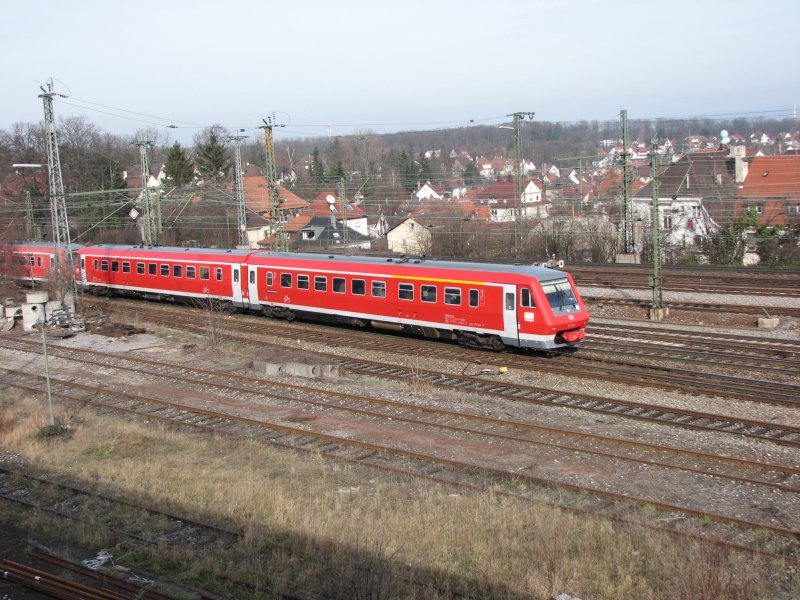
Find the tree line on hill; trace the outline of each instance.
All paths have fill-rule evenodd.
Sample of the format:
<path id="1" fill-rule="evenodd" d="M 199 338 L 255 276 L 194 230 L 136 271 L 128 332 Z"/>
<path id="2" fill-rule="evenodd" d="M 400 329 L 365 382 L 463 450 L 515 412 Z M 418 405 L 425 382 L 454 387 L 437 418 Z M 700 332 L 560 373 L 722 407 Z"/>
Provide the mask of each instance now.
<path id="1" fill-rule="evenodd" d="M 514 133 L 498 126 L 476 125 L 462 128 L 378 134 L 370 130 L 357 131 L 351 135 L 328 138 L 303 138 L 276 140 L 275 144 L 277 173 L 296 174 L 295 186 L 310 189 L 322 188 L 342 178 L 362 184 L 364 179 L 375 180 L 374 186 L 365 187 L 364 194 L 380 191 L 379 179 L 406 191 L 419 180 L 446 183 L 453 178 L 436 163 L 449 158 L 451 151 L 468 153 L 472 157 L 513 157 Z M 168 132 L 153 128 L 138 130 L 134 136 L 107 133 L 84 117 L 65 117 L 58 120 L 57 131 L 64 186 L 67 193 L 119 189 L 124 187 L 123 174 L 139 170 L 139 150 L 132 142 L 143 139 L 153 142 L 149 157 L 150 165 L 169 164 L 171 176 L 178 185 L 189 184 L 188 172 L 196 170 L 200 181 L 215 183 L 229 175 L 233 157 L 233 148 L 227 130 L 219 125 L 212 125 L 195 136 L 193 145 L 184 147 L 170 140 Z M 565 157 L 594 156 L 603 141 L 620 139 L 620 123 L 583 121 L 568 123 L 530 121 L 522 123 L 521 136 L 523 155 L 537 164 L 554 163 Z M 690 135 L 717 136 L 722 129 L 743 135 L 756 131 L 772 135 L 798 127 L 792 119 L 736 119 L 729 121 L 710 119 L 630 121 L 630 138 L 648 143 L 652 138 L 681 140 Z M 47 163 L 46 140 L 42 123 L 19 122 L 0 132 L 0 182 L 11 172 L 13 163 Z M 243 162 L 265 166 L 264 141 L 250 138 L 241 145 Z M 467 184 L 479 182 L 474 172 L 466 171 Z M 436 161 L 425 153 L 429 151 L 436 152 Z"/>

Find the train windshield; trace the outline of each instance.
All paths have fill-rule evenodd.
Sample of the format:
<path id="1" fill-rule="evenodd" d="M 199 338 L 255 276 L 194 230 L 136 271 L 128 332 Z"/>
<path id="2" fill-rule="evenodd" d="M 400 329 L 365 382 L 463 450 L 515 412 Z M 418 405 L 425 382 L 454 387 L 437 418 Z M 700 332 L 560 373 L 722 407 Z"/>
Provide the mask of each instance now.
<path id="1" fill-rule="evenodd" d="M 565 278 L 541 283 L 542 288 L 555 315 L 576 313 L 580 310 L 577 299 L 568 279 Z"/>

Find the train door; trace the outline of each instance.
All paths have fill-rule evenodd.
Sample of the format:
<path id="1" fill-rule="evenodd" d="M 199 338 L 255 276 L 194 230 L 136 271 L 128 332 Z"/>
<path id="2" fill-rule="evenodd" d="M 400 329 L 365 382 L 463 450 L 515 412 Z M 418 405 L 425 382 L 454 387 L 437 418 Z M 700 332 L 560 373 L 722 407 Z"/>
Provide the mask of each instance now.
<path id="1" fill-rule="evenodd" d="M 503 324 L 504 332 L 503 336 L 505 344 L 515 345 L 519 345 L 519 329 L 516 286 L 510 285 L 503 285 Z"/>
<path id="2" fill-rule="evenodd" d="M 259 309 L 259 299 L 257 279 L 257 269 L 254 267 L 249 267 L 248 282 L 247 287 L 250 305 L 250 308 L 255 309 Z"/>
<path id="3" fill-rule="evenodd" d="M 233 302 L 235 306 L 241 306 L 243 302 L 243 291 L 242 293 L 243 283 L 241 277 L 241 272 L 238 265 L 231 265 L 232 279 L 232 292 Z M 246 267 L 242 267 L 243 270 L 246 270 Z"/>

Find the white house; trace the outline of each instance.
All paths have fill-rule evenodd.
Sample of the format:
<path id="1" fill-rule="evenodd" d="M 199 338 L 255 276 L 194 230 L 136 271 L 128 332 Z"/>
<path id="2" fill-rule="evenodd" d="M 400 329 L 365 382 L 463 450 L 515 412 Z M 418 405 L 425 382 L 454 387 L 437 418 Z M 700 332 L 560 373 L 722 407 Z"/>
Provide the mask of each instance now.
<path id="1" fill-rule="evenodd" d="M 424 183 L 415 194 L 418 200 L 418 201 L 431 200 L 440 200 L 444 199 L 444 189 L 438 186 L 432 186 L 429 182 Z"/>
<path id="2" fill-rule="evenodd" d="M 387 235 L 388 249 L 395 253 L 416 255 L 427 254 L 430 250 L 432 236 L 430 230 L 413 219 L 409 217 L 388 232 Z"/>
<path id="3" fill-rule="evenodd" d="M 517 190 L 515 182 L 511 180 L 497 182 L 489 186 L 480 193 L 479 200 L 480 204 L 487 204 L 489 209 L 489 220 L 493 222 L 513 222 L 517 220 L 524 220 L 534 218 L 546 218 L 549 214 L 549 203 L 543 193 L 543 186 L 539 180 L 531 179 L 527 181 L 520 197 L 516 197 Z"/>

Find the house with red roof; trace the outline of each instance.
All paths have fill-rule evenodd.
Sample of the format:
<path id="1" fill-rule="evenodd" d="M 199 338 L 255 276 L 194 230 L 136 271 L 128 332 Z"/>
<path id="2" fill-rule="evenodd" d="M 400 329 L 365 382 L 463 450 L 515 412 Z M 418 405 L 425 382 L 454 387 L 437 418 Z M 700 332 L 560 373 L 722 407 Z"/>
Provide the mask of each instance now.
<path id="1" fill-rule="evenodd" d="M 415 194 L 419 202 L 432 199 L 434 200 L 443 200 L 445 196 L 445 190 L 443 186 L 433 185 L 428 181 L 418 189 Z"/>
<path id="2" fill-rule="evenodd" d="M 289 236 L 294 248 L 304 245 L 319 245 L 323 247 L 332 247 L 336 246 L 369 248 L 368 227 L 367 214 L 358 206 L 332 192 L 322 192 L 310 203 L 300 210 L 296 216 L 284 225 L 283 229 Z"/>
<path id="3" fill-rule="evenodd" d="M 488 179 L 494 179 L 495 173 L 491 160 L 483 156 L 479 156 L 476 160 L 476 167 L 479 173 L 483 178 Z"/>
<path id="4" fill-rule="evenodd" d="M 681 159 L 666 166 L 659 176 L 657 201 L 659 209 L 660 228 L 666 239 L 665 248 L 699 247 L 705 237 L 730 220 L 737 183 L 744 181 L 745 166 L 743 146 L 716 150 L 687 153 Z M 653 211 L 653 184 L 652 180 L 633 196 L 634 211 L 643 223 L 652 223 Z"/>
<path id="5" fill-rule="evenodd" d="M 735 215 L 739 217 L 749 211 L 756 214 L 761 225 L 782 228 L 789 226 L 797 227 L 800 223 L 800 155 L 775 155 L 771 156 L 756 156 L 751 159 L 746 177 L 736 192 L 734 210 Z"/>
<path id="6" fill-rule="evenodd" d="M 243 170 L 242 182 L 247 210 L 260 215 L 268 220 L 272 220 L 272 210 L 266 178 L 261 169 L 256 165 L 248 163 Z M 308 205 L 306 201 L 279 184 L 278 189 L 280 221 L 284 223 L 289 222 L 298 216 L 303 209 Z"/>

